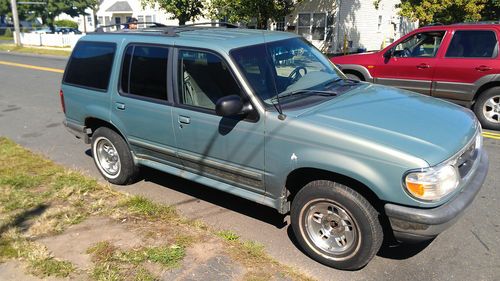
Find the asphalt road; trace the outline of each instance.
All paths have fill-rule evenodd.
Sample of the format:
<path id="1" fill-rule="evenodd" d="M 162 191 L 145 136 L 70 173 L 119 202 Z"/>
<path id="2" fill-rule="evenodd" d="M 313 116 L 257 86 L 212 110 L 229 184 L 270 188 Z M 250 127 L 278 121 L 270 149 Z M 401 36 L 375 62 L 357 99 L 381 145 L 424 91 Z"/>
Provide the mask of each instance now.
<path id="1" fill-rule="evenodd" d="M 484 186 L 473 204 L 466 213 L 456 224 L 425 247 L 406 246 L 384 247 L 364 269 L 354 272 L 340 271 L 326 267 L 312 260 L 302 253 L 294 244 L 287 217 L 280 215 L 272 209 L 169 175 L 150 170 L 144 172 L 144 180 L 133 185 L 115 188 L 131 193 L 143 195 L 156 201 L 173 205 L 189 218 L 201 219 L 208 224 L 217 228 L 234 230 L 244 238 L 254 240 L 264 244 L 269 254 L 281 262 L 292 266 L 319 280 L 500 280 L 500 197 L 496 187 L 500 181 L 500 140 L 485 139 L 485 145 L 490 157 L 490 171 Z M 61 164 L 82 171 L 88 175 L 101 179 L 90 156 L 89 146 L 71 136 L 62 125 L 63 115 L 60 106 L 58 93 L 62 74 L 40 70 L 23 68 L 0 64 L 0 136 L 6 136 L 34 151 L 41 153 Z M 64 69 L 65 61 L 61 59 L 34 57 L 0 53 L 0 61 L 6 61 L 60 69 Z"/>

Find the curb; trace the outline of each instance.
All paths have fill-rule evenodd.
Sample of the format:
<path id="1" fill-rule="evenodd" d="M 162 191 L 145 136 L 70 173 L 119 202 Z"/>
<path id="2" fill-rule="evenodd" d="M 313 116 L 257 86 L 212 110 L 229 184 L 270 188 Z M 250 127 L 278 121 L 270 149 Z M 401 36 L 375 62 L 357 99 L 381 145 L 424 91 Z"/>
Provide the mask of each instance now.
<path id="1" fill-rule="evenodd" d="M 6 51 L 0 51 L 0 54 L 14 55 L 16 56 L 35 57 L 49 58 L 53 59 L 62 60 L 68 60 L 69 58 L 69 56 L 62 56 L 52 55 L 38 54 L 24 53 L 13 51 L 8 52 Z"/>

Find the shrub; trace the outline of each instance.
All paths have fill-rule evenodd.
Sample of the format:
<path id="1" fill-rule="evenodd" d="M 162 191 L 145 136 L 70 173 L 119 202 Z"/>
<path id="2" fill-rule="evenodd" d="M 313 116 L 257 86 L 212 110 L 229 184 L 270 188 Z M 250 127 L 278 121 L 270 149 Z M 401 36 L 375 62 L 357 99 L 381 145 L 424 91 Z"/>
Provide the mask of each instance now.
<path id="1" fill-rule="evenodd" d="M 13 37 L 13 33 L 11 29 L 7 27 L 4 34 L 5 37 Z"/>
<path id="2" fill-rule="evenodd" d="M 65 27 L 78 28 L 78 23 L 71 20 L 58 20 L 54 22 L 55 26 L 61 27 Z"/>

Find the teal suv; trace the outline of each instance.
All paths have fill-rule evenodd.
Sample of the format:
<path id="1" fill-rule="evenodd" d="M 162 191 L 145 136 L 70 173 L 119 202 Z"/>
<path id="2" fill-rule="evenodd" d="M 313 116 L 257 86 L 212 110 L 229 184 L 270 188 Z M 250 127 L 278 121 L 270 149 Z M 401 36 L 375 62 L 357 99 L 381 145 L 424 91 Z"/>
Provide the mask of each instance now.
<path id="1" fill-rule="evenodd" d="M 141 166 L 151 167 L 273 208 L 282 214 L 289 214 L 296 239 L 305 252 L 317 261 L 339 269 L 356 270 L 366 265 L 379 250 L 384 237 L 409 242 L 431 239 L 454 223 L 471 203 L 483 184 L 488 168 L 488 158 L 482 147 L 481 125 L 471 111 L 448 102 L 408 91 L 348 79 L 323 55 L 300 37 L 291 33 L 241 29 L 228 26 L 189 26 L 171 27 L 152 25 L 143 29 L 93 33 L 82 37 L 75 47 L 66 67 L 60 94 L 67 128 L 89 145 L 98 170 L 107 181 L 116 184 L 128 184 L 136 180 Z"/>

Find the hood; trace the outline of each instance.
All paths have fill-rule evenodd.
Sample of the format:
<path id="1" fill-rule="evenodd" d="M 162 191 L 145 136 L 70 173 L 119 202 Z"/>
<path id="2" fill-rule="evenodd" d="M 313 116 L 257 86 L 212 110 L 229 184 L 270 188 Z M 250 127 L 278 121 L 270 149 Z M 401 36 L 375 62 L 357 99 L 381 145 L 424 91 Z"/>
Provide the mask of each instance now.
<path id="1" fill-rule="evenodd" d="M 306 111 L 299 113 L 297 117 L 312 125 L 329 128 L 375 144 L 408 154 L 426 161 L 430 166 L 435 165 L 451 157 L 461 149 L 474 137 L 478 124 L 473 113 L 469 110 L 445 101 L 399 89 L 366 83 L 340 96 Z"/>

